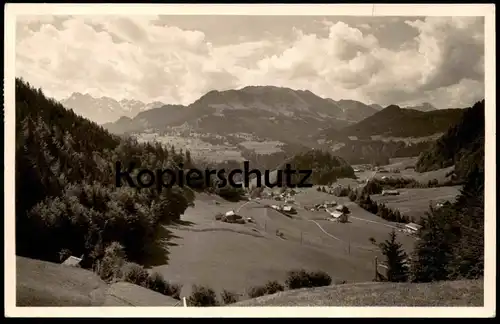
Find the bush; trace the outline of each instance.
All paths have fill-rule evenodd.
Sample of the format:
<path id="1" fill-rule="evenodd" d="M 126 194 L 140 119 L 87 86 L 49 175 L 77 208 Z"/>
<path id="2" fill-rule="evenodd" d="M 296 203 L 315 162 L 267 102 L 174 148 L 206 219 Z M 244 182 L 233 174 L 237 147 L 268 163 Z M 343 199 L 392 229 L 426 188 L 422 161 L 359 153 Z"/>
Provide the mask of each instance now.
<path id="1" fill-rule="evenodd" d="M 309 274 L 311 283 L 313 287 L 318 287 L 327 286 L 331 284 L 332 283 L 332 279 L 326 272 L 322 271 L 314 271 L 316 272 L 312 272 Z"/>
<path id="2" fill-rule="evenodd" d="M 223 290 L 222 294 L 221 292 L 221 298 L 224 304 L 226 305 L 236 303 L 238 300 L 237 294 L 234 293 L 226 290 Z"/>
<path id="3" fill-rule="evenodd" d="M 147 288 L 160 293 L 171 297 L 175 299 L 180 300 L 180 293 L 182 286 L 175 284 L 171 284 L 163 278 L 162 274 L 156 273 L 152 273 L 154 274 L 149 275 L 146 281 L 146 288 Z"/>
<path id="4" fill-rule="evenodd" d="M 166 292 L 164 294 L 178 300 L 180 300 L 180 294 L 182 287 L 182 285 L 176 284 L 168 284 Z"/>
<path id="5" fill-rule="evenodd" d="M 104 281 L 109 282 L 116 281 L 122 277 L 122 268 L 126 261 L 126 257 L 123 246 L 116 242 L 113 242 L 105 249 L 103 258 L 99 260 L 96 266 L 96 272 Z"/>
<path id="6" fill-rule="evenodd" d="M 192 294 L 188 298 L 189 306 L 217 306 L 219 305 L 216 294 L 211 288 L 203 286 L 193 285 Z"/>
<path id="7" fill-rule="evenodd" d="M 163 277 L 161 274 L 155 272 L 155 273 L 150 274 L 146 280 L 146 286 L 147 288 L 160 293 L 163 294 L 167 291 L 168 283 Z"/>
<path id="8" fill-rule="evenodd" d="M 276 293 L 280 291 L 284 291 L 284 286 L 279 283 L 280 282 L 274 281 L 270 281 L 265 285 L 266 293 L 268 294 L 272 294 Z"/>
<path id="9" fill-rule="evenodd" d="M 141 286 L 146 287 L 146 283 L 148 279 L 149 275 L 147 271 L 141 266 L 135 263 L 129 262 L 127 262 L 124 266 L 122 270 L 122 280 L 126 282 L 127 282 Z"/>
<path id="10" fill-rule="evenodd" d="M 248 292 L 248 296 L 251 298 L 255 298 L 266 295 L 267 293 L 267 288 L 264 286 L 258 286 L 254 287 L 251 287 Z"/>
<path id="11" fill-rule="evenodd" d="M 326 286 L 331 284 L 332 280 L 330 276 L 326 273 L 322 271 L 310 272 L 303 270 L 296 270 L 289 272 L 286 282 L 287 287 L 290 289 L 308 288 Z"/>

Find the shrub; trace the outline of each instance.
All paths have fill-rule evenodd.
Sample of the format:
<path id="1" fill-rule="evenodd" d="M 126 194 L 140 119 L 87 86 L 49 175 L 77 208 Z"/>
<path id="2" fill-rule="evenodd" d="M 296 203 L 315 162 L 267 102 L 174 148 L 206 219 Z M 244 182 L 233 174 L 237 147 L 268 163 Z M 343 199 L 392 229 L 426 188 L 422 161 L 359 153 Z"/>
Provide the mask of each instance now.
<path id="1" fill-rule="evenodd" d="M 193 285 L 192 292 L 188 299 L 189 306 L 218 306 L 219 302 L 218 304 L 216 293 L 211 288 L 203 286 Z"/>
<path id="2" fill-rule="evenodd" d="M 122 270 L 122 280 L 126 282 L 128 282 L 145 287 L 146 287 L 146 283 L 149 276 L 148 272 L 141 266 L 135 263 L 129 262 L 127 262 L 124 266 Z"/>
<path id="3" fill-rule="evenodd" d="M 116 242 L 113 242 L 105 249 L 103 258 L 99 260 L 96 266 L 96 271 L 100 278 L 107 282 L 111 282 L 120 279 L 122 276 L 122 268 L 126 261 L 126 257 L 123 246 Z"/>
<path id="4" fill-rule="evenodd" d="M 256 287 L 251 287 L 248 292 L 248 296 L 251 298 L 255 298 L 266 295 L 267 293 L 267 288 L 264 286 L 254 286 Z"/>
<path id="5" fill-rule="evenodd" d="M 178 300 L 180 300 L 180 294 L 182 287 L 182 285 L 176 284 L 168 284 L 167 288 L 164 294 Z"/>
<path id="6" fill-rule="evenodd" d="M 150 274 L 146 280 L 146 286 L 147 288 L 160 293 L 162 294 L 166 294 L 169 284 L 163 277 L 161 274 L 155 272 L 155 273 Z"/>
<path id="7" fill-rule="evenodd" d="M 309 273 L 310 281 L 313 287 L 318 287 L 327 286 L 331 284 L 332 283 L 332 279 L 326 272 L 322 271 L 317 271 Z"/>
<path id="8" fill-rule="evenodd" d="M 288 277 L 286 281 L 286 284 L 289 289 L 294 289 L 305 288 L 318 287 L 330 285 L 332 281 L 331 277 L 326 273 L 322 271 L 310 272 L 303 270 L 296 270 L 289 272 Z"/>
<path id="9" fill-rule="evenodd" d="M 284 291 L 284 286 L 279 283 L 280 282 L 274 281 L 270 281 L 265 285 L 266 293 L 268 294 L 272 294 L 276 293 L 280 291 Z"/>
<path id="10" fill-rule="evenodd" d="M 221 294 L 221 298 L 224 304 L 226 305 L 236 303 L 238 300 L 238 298 L 236 294 L 232 292 L 226 290 L 222 290 L 224 291 Z"/>
<path id="11" fill-rule="evenodd" d="M 305 270 L 301 270 L 297 271 L 290 271 L 288 275 L 288 277 L 286 281 L 286 286 L 290 289 L 297 289 L 305 287 L 310 287 L 310 283 L 309 279 L 308 274 Z"/>
<path id="12" fill-rule="evenodd" d="M 277 281 L 275 280 L 271 280 L 273 281 L 268 281 L 265 285 L 261 286 L 256 286 L 249 289 L 248 295 L 250 298 L 254 298 L 262 296 L 276 293 L 280 291 L 284 291 L 284 286 Z"/>
<path id="13" fill-rule="evenodd" d="M 221 213 L 217 213 L 215 216 L 215 220 L 222 220 L 222 219 L 224 215 Z"/>

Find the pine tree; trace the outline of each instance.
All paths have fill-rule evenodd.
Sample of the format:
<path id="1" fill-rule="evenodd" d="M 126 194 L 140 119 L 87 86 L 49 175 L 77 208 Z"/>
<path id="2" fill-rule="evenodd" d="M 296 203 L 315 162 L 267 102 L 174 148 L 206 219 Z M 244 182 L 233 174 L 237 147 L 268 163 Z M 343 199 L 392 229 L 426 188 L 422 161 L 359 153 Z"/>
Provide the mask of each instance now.
<path id="1" fill-rule="evenodd" d="M 408 280 L 408 269 L 406 265 L 407 254 L 403 251 L 401 243 L 396 240 L 396 232 L 393 230 L 390 234 L 389 239 L 379 245 L 381 251 L 386 258 L 387 265 L 388 267 L 386 275 L 388 280 L 392 282 L 404 282 Z"/>

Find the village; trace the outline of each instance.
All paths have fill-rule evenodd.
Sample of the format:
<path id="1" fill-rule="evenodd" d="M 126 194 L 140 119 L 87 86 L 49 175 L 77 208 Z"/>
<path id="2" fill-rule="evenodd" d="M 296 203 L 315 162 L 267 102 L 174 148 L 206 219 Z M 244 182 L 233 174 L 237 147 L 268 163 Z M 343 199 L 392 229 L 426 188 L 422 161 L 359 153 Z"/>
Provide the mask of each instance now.
<path id="1" fill-rule="evenodd" d="M 278 193 L 273 191 L 262 192 L 258 197 L 248 197 L 238 210 L 230 210 L 224 213 L 216 213 L 215 220 L 227 223 L 241 224 L 250 223 L 254 223 L 254 219 L 250 217 L 244 217 L 239 214 L 239 210 L 250 202 L 254 202 L 261 205 L 266 208 L 269 208 L 278 212 L 289 218 L 303 219 L 298 212 L 300 209 L 322 215 L 319 219 L 337 223 L 349 223 L 349 217 L 352 215 L 350 209 L 344 204 L 340 204 L 334 200 L 328 200 L 309 206 L 302 205 L 296 201 L 295 196 L 299 193 L 292 189 L 285 189 Z M 411 222 L 407 224 L 395 224 L 395 228 L 400 232 L 404 234 L 416 237 L 422 225 Z M 383 190 L 382 195 L 397 195 L 400 193 L 396 190 Z M 261 203 L 265 200 L 272 200 L 283 203 L 269 204 Z M 329 188 L 326 193 L 333 194 L 334 188 Z M 440 207 L 444 204 L 440 203 L 436 207 Z M 278 236 L 282 235 L 277 233 Z"/>

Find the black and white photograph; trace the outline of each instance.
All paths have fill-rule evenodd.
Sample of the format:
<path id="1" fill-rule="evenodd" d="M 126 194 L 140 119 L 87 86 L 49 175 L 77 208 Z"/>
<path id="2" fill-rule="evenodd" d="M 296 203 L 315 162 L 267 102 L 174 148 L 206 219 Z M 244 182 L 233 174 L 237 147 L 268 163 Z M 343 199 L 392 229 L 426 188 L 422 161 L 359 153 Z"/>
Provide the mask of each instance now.
<path id="1" fill-rule="evenodd" d="M 8 4 L 6 8 L 5 75 L 5 268 L 12 312 L 24 317 L 52 306 L 74 317 L 104 314 L 104 307 L 119 307 L 115 314 L 122 317 L 132 308 L 156 307 L 160 316 L 210 314 L 222 317 L 234 307 L 248 309 L 245 316 L 301 316 L 301 307 L 322 309 L 321 316 L 354 316 L 431 316 L 420 307 L 448 308 L 440 311 L 442 316 L 456 316 L 461 308 L 485 316 L 495 316 L 495 103 L 495 5 L 371 5 L 268 5 L 222 5 L 150 6 L 116 4 L 71 6 L 65 5 Z M 260 307 L 282 307 L 272 312 Z M 89 310 L 68 311 L 85 305 Z"/>

